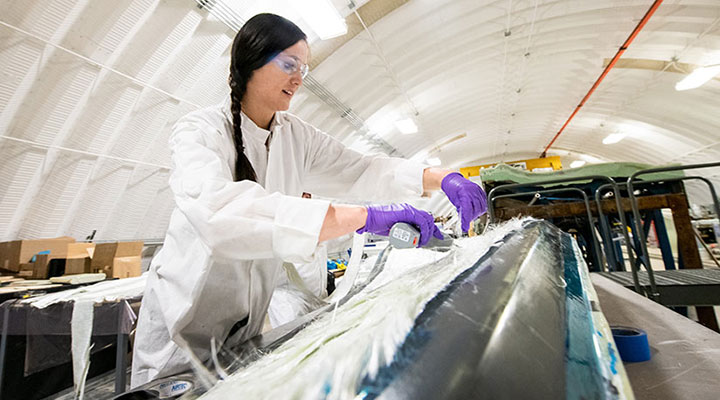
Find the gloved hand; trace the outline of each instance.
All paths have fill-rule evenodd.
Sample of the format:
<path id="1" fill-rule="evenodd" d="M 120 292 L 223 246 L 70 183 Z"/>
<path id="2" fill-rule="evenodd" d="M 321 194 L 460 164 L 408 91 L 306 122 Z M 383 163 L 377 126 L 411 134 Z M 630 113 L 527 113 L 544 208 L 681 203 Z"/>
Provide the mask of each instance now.
<path id="1" fill-rule="evenodd" d="M 400 222 L 404 222 L 416 226 L 420 231 L 420 239 L 418 247 L 422 247 L 434 236 L 439 239 L 443 239 L 443 234 L 434 223 L 434 218 L 427 212 L 415 208 L 407 204 L 391 204 L 389 205 L 375 205 L 367 206 L 368 215 L 366 221 L 366 225 L 362 228 L 358 229 L 356 233 L 361 233 L 368 232 L 384 236 L 388 236 L 390 230 L 395 223 Z"/>
<path id="2" fill-rule="evenodd" d="M 470 222 L 487 211 L 487 197 L 483 189 L 475 183 L 465 178 L 462 174 L 455 172 L 444 177 L 441 183 L 441 187 L 450 201 L 457 209 L 461 219 L 461 227 L 464 232 L 468 231 Z"/>

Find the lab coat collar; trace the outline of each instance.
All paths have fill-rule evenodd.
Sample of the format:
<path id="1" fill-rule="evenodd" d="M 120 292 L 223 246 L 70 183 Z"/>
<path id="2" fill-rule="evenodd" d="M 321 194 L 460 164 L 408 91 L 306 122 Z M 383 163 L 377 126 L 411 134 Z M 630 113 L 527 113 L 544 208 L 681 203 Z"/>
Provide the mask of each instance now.
<path id="1" fill-rule="evenodd" d="M 269 131 L 265 129 L 258 127 L 245 113 L 241 111 L 241 127 L 244 131 L 247 130 L 254 133 L 257 132 L 262 132 L 262 135 L 252 135 L 255 136 L 262 137 L 264 142 L 271 131 L 274 132 L 282 128 L 284 119 L 284 113 L 280 112 L 276 112 L 272 120 Z M 233 118 L 231 108 L 231 98 L 228 93 L 222 106 L 223 111 L 226 117 L 232 125 Z"/>

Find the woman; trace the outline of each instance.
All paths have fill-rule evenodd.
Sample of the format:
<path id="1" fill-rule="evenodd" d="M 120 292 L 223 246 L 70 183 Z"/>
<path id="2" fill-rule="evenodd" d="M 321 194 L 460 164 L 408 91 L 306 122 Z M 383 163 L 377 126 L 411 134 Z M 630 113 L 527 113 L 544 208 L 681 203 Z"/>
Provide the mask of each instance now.
<path id="1" fill-rule="evenodd" d="M 441 187 L 463 215 L 463 229 L 485 209 L 485 196 L 479 186 L 450 171 L 431 168 L 402 159 L 362 156 L 286 111 L 307 70 L 309 48 L 304 33 L 290 21 L 272 14 L 260 14 L 250 19 L 237 34 L 231 50 L 230 102 L 190 113 L 178 121 L 170 138 L 172 165 L 170 184 L 176 203 L 162 250 L 153 260 L 139 317 L 132 369 L 132 387 L 183 371 L 191 366 L 183 347 L 192 351 L 203 361 L 210 357 L 211 341 L 232 346 L 260 333 L 273 291 L 282 274 L 282 262 L 311 263 L 319 243 L 356 231 L 387 235 L 392 224 L 403 221 L 416 225 L 421 231 L 421 246 L 433 235 L 441 237 L 431 215 L 404 204 L 362 207 L 333 205 L 323 200 L 301 198 L 304 192 L 330 197 L 342 197 L 357 200 L 387 200 L 415 196 Z"/>

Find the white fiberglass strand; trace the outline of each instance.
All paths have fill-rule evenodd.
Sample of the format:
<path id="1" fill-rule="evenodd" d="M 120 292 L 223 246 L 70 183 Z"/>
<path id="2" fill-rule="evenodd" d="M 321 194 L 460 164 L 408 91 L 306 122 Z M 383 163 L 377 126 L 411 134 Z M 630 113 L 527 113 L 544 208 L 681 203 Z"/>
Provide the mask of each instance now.
<path id="1" fill-rule="evenodd" d="M 35 297 L 23 300 L 21 301 L 37 308 L 44 308 L 52 304 L 69 301 L 88 301 L 99 303 L 106 301 L 113 301 L 123 299 L 127 299 L 141 296 L 145 289 L 147 278 L 147 273 L 137 277 L 103 281 L 95 284 Z"/>
<path id="2" fill-rule="evenodd" d="M 459 274 L 470 267 L 497 242 L 509 233 L 520 228 L 524 220 L 512 220 L 480 236 L 456 240 L 453 250 L 444 253 L 425 249 L 395 249 L 390 253 L 384 269 L 367 287 L 333 312 L 325 314 L 275 350 L 220 382 L 201 397 L 207 399 L 246 398 L 259 399 L 279 398 L 290 399 L 352 399 L 357 396 L 359 386 L 365 376 L 375 377 L 380 368 L 391 363 L 396 351 L 412 328 L 415 320 L 429 301 Z"/>

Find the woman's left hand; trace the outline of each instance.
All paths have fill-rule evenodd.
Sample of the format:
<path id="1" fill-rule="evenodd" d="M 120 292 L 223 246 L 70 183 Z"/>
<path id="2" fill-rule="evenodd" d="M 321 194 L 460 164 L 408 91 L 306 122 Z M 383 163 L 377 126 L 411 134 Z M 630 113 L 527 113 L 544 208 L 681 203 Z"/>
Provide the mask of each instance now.
<path id="1" fill-rule="evenodd" d="M 441 187 L 450 201 L 457 209 L 461 219 L 461 227 L 464 232 L 468 231 L 470 222 L 487 211 L 487 197 L 483 189 L 475 183 L 467 179 L 460 173 L 455 172 L 447 175 L 442 180 Z"/>

